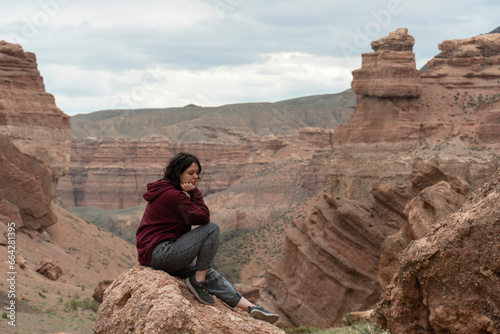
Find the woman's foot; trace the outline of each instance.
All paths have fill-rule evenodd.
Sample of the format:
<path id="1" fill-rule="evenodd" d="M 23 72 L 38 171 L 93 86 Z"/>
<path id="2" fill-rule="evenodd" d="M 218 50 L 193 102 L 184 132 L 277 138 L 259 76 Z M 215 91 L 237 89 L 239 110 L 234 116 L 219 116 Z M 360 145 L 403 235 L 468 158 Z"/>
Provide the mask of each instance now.
<path id="1" fill-rule="evenodd" d="M 188 288 L 195 296 L 197 300 L 206 305 L 212 305 L 216 302 L 215 301 L 209 292 L 209 287 L 207 282 L 206 281 L 198 282 L 196 281 L 194 276 L 187 278 L 185 281 Z"/>
<path id="2" fill-rule="evenodd" d="M 259 305 L 255 305 L 257 306 L 249 307 L 249 310 L 250 316 L 256 319 L 265 321 L 270 323 L 273 324 L 279 319 L 279 315 L 272 312 L 268 311 L 261 306 Z"/>

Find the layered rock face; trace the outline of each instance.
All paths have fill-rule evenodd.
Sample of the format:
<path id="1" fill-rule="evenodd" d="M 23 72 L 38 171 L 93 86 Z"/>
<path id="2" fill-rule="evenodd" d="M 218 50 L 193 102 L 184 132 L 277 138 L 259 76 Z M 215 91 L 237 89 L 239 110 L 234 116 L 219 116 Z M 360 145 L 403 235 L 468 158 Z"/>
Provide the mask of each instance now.
<path id="1" fill-rule="evenodd" d="M 362 68 L 352 72 L 353 76 L 352 87 L 356 94 L 382 98 L 391 97 L 419 97 L 422 91 L 421 78 L 422 72 L 416 69 L 415 56 L 412 50 L 415 41 L 413 37 L 409 35 L 407 29 L 398 29 L 382 39 L 372 42 L 371 46 L 375 52 L 362 54 Z"/>
<path id="2" fill-rule="evenodd" d="M 350 122 L 335 129 L 333 159 L 327 164 L 327 181 L 330 192 L 367 203 L 374 199 L 365 189 L 372 189 L 376 183 L 397 181 L 403 183 L 415 164 L 426 159 L 434 159 L 445 171 L 466 180 L 474 190 L 483 184 L 497 168 L 500 149 L 498 118 L 500 107 L 500 92 L 499 88 L 500 70 L 498 64 L 500 57 L 500 34 L 490 34 L 462 40 L 444 41 L 439 47 L 442 52 L 429 62 L 427 74 L 421 74 L 416 69 L 412 51 L 413 39 L 405 29 L 400 29 L 371 44 L 374 52 L 363 55 L 362 68 L 353 72 L 352 86 L 357 96 L 356 110 Z"/>
<path id="3" fill-rule="evenodd" d="M 377 309 L 378 322 L 380 326 L 394 333 L 500 333 L 500 321 L 500 242 L 498 238 L 500 231 L 500 169 L 491 180 L 480 189 L 462 209 L 432 226 L 429 234 L 413 243 L 404 251 L 400 259 L 400 267 L 392 283 L 389 284 Z"/>
<path id="4" fill-rule="evenodd" d="M 50 94 L 46 93 L 42 78 L 37 68 L 35 54 L 24 52 L 21 46 L 0 41 L 0 141 L 2 155 L 0 161 L 1 168 L 0 187 L 0 219 L 7 221 L 15 221 L 17 228 L 24 226 L 29 229 L 39 229 L 54 224 L 56 219 L 51 206 L 58 180 L 65 173 L 69 166 L 70 132 L 69 117 L 56 107 L 54 97 Z"/>
<path id="5" fill-rule="evenodd" d="M 267 334 L 284 332 L 277 327 L 263 321 L 253 319 L 246 313 L 238 309 L 233 309 L 217 299 L 213 306 L 204 305 L 198 302 L 180 279 L 173 277 L 162 271 L 158 271 L 148 267 L 134 267 L 117 278 L 105 292 L 103 302 L 99 309 L 94 328 L 95 334 L 120 333 L 153 334 L 172 333 L 185 333 L 200 334 L 211 333 L 215 334 L 244 333 L 252 334 L 257 333 Z"/>
<path id="6" fill-rule="evenodd" d="M 170 158 L 182 150 L 199 156 L 203 167 L 202 180 L 199 185 L 213 214 L 211 218 L 224 228 L 237 227 L 257 227 L 281 215 L 291 207 L 307 199 L 312 193 L 325 186 L 324 163 L 331 154 L 333 131 L 329 129 L 348 120 L 354 110 L 354 100 L 352 91 L 345 93 L 302 98 L 274 103 L 231 105 L 214 108 L 189 107 L 160 110 L 105 111 L 72 117 L 73 135 L 70 168 L 67 176 L 61 180 L 58 189 L 67 207 L 97 207 L 105 209 L 117 209 L 140 205 L 145 203 L 142 197 L 148 183 L 163 177 L 163 171 Z"/>
<path id="7" fill-rule="evenodd" d="M 392 280 L 399 267 L 399 259 L 401 254 L 411 241 L 417 240 L 428 234 L 436 222 L 457 211 L 466 201 L 466 196 L 469 191 L 469 185 L 461 179 L 446 173 L 430 161 L 424 161 L 417 170 L 413 171 L 406 183 L 394 186 L 387 184 L 379 184 L 373 189 L 372 194 L 375 199 L 374 206 L 378 208 L 384 208 L 406 219 L 398 232 L 386 238 L 382 245 L 379 266 L 379 281 L 382 288 L 386 287 Z"/>
<path id="8" fill-rule="evenodd" d="M 344 315 L 352 311 L 372 308 L 379 299 L 380 291 L 378 280 L 378 262 L 380 254 L 380 247 L 386 236 L 395 232 L 399 226 L 388 216 L 358 202 L 346 199 L 339 196 L 333 197 L 327 193 L 323 193 L 323 200 L 319 202 L 312 216 L 293 221 L 293 227 L 286 230 L 284 257 L 272 265 L 266 276 L 266 286 L 263 288 L 272 294 L 272 299 L 262 295 L 262 302 L 279 311 L 282 316 L 283 325 L 292 327 L 301 325 L 316 326 L 325 328 L 340 324 Z"/>
<path id="9" fill-rule="evenodd" d="M 412 240 L 417 240 L 428 232 L 436 221 L 458 210 L 464 202 L 469 188 L 466 182 L 446 173 L 431 161 L 424 161 L 403 184 L 379 184 L 371 191 L 375 200 L 370 206 L 325 192 L 310 203 L 316 209 L 310 217 L 293 220 L 293 226 L 286 231 L 284 257 L 271 265 L 263 282 L 257 282 L 255 288 L 260 288 L 264 292 L 251 289 L 244 291 L 249 298 L 256 298 L 259 302 L 279 311 L 282 316 L 282 324 L 286 326 L 313 325 L 324 327 L 333 326 L 340 323 L 344 315 L 350 312 L 366 310 L 374 307 L 379 300 L 384 287 L 388 285 L 399 268 L 399 256 Z"/>

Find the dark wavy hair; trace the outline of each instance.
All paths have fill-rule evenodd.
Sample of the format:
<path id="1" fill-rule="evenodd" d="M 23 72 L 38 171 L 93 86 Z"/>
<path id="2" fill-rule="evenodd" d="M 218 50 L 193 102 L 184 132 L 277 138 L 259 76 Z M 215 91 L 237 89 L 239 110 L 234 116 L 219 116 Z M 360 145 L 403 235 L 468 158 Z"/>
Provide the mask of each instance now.
<path id="1" fill-rule="evenodd" d="M 198 166 L 200 174 L 202 170 L 202 168 L 198 158 L 192 154 L 186 153 L 179 153 L 171 159 L 168 164 L 164 169 L 164 179 L 171 181 L 174 186 L 178 189 L 181 190 L 180 181 L 180 175 L 195 162 Z"/>

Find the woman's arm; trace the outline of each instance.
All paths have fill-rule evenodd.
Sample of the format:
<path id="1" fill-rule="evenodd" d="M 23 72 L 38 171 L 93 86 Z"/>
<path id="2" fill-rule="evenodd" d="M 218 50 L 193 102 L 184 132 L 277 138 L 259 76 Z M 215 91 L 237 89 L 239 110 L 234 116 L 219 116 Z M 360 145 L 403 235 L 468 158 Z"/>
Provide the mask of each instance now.
<path id="1" fill-rule="evenodd" d="M 208 223 L 210 220 L 210 213 L 208 208 L 204 202 L 202 192 L 196 188 L 189 192 L 190 197 L 186 196 L 183 192 L 178 192 L 176 200 L 177 204 L 178 210 L 184 222 L 189 225 L 199 225 Z"/>

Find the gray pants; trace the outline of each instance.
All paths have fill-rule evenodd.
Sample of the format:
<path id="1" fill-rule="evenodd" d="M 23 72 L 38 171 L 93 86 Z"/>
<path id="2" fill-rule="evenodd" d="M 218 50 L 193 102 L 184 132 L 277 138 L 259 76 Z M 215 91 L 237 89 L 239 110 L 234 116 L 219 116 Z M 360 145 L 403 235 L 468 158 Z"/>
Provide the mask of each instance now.
<path id="1" fill-rule="evenodd" d="M 165 271 L 173 276 L 184 278 L 194 276 L 196 271 L 208 270 L 206 280 L 209 284 L 209 292 L 223 301 L 231 307 L 235 307 L 240 300 L 242 296 L 226 279 L 213 269 L 215 256 L 218 248 L 219 238 L 219 228 L 217 224 L 211 222 L 200 226 L 183 235 L 176 241 L 171 240 L 160 243 L 153 249 L 150 265 L 152 268 Z"/>

